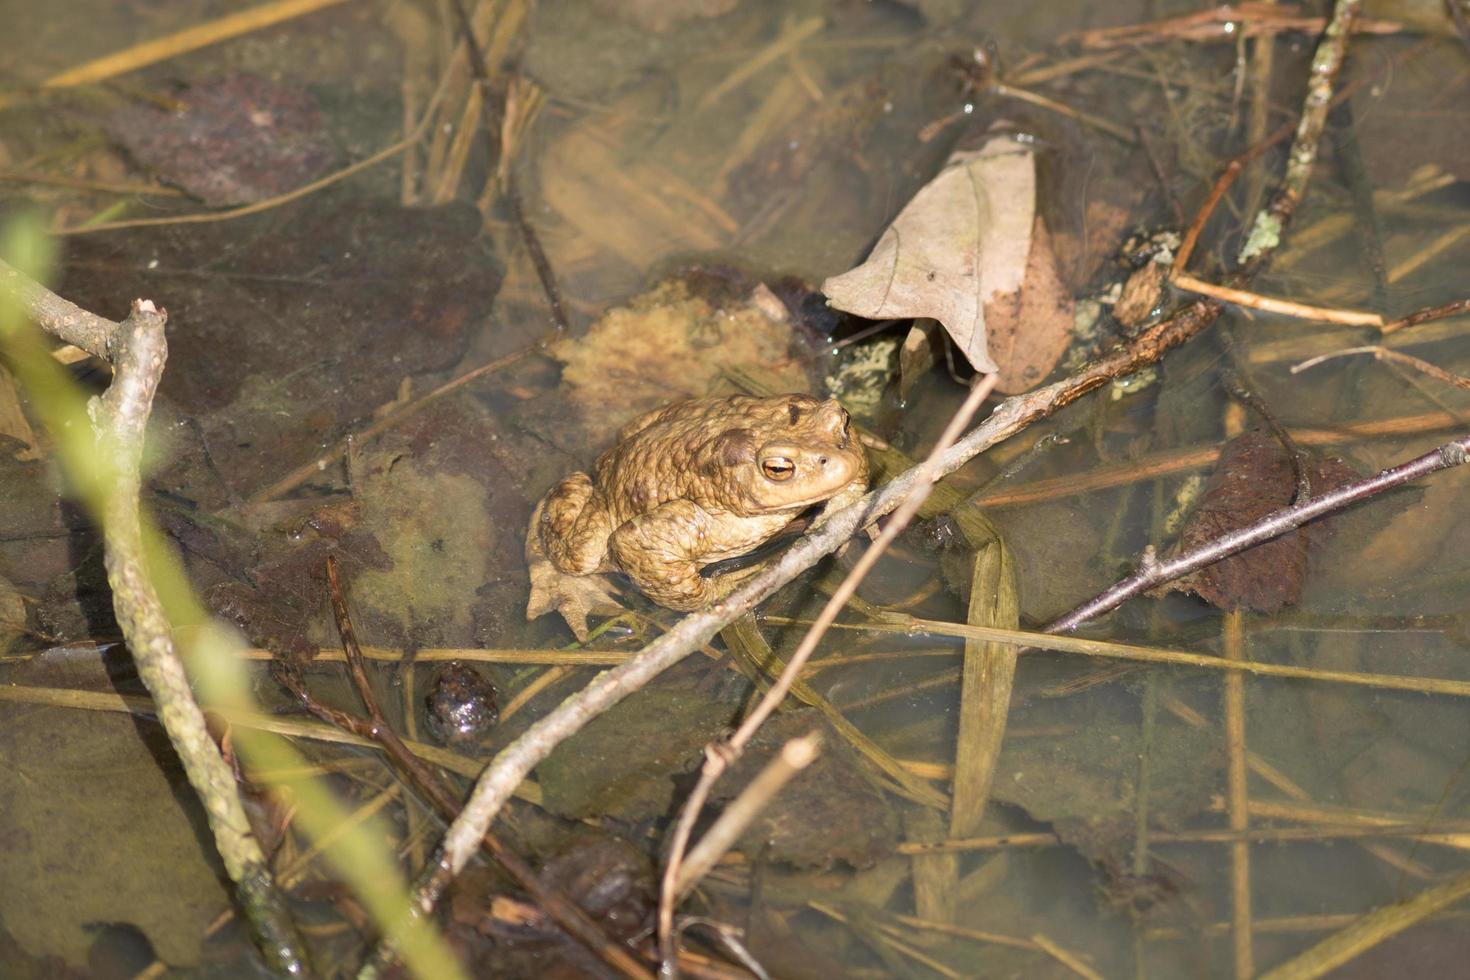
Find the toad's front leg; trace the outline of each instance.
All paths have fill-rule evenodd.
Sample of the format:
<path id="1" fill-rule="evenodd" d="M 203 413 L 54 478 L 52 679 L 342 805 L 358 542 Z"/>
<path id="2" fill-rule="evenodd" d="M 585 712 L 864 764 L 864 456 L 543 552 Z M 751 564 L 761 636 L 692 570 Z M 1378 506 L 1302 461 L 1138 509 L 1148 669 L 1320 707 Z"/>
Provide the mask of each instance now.
<path id="1" fill-rule="evenodd" d="M 613 531 L 609 541 L 609 550 L 619 566 L 645 595 L 655 602 L 668 608 L 683 611 L 699 609 L 716 599 L 720 591 L 714 583 L 700 575 L 698 561 L 707 551 L 711 525 L 710 514 L 688 499 L 666 502 L 648 513 L 631 519 Z"/>

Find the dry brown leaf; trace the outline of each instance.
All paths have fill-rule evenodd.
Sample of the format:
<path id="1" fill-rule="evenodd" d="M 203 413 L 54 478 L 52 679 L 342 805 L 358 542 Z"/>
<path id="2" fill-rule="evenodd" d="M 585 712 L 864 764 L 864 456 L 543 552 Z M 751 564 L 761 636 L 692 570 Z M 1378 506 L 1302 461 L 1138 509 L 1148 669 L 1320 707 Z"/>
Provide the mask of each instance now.
<path id="1" fill-rule="evenodd" d="M 40 458 L 37 439 L 24 413 L 13 376 L 7 371 L 0 369 L 0 442 L 14 440 L 18 445 L 9 450 L 16 459 L 29 461 Z"/>
<path id="2" fill-rule="evenodd" d="M 1065 351 L 1071 337 L 1074 320 L 1074 304 L 1072 295 L 1062 282 L 1048 232 L 1039 215 L 1035 222 L 1022 286 L 1015 293 L 996 297 L 985 307 L 991 355 L 1000 369 L 996 390 L 1002 394 L 1015 394 L 1032 389 L 1050 372 Z"/>
<path id="3" fill-rule="evenodd" d="M 832 306 L 872 319 L 931 317 L 941 323 L 975 370 L 1000 374 L 998 389 L 1005 394 L 1027 390 L 1048 373 L 1065 348 L 1072 326 L 1072 296 L 1061 280 L 1048 231 L 1036 211 L 1036 170 L 1033 150 L 1006 135 L 992 135 L 978 150 L 954 153 L 943 171 L 916 194 L 883 235 L 865 262 L 850 271 L 828 279 L 822 286 Z"/>

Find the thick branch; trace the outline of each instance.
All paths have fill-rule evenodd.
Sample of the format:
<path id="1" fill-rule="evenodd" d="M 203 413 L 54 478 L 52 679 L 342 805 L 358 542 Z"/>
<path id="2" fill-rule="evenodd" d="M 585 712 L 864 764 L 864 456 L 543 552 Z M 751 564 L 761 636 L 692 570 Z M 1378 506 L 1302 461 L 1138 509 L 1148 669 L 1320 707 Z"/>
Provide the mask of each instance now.
<path id="1" fill-rule="evenodd" d="M 86 311 L 42 286 L 0 259 L 0 287 L 13 293 L 19 300 L 26 315 L 48 333 L 97 357 L 112 360 L 109 344 L 120 324 Z"/>
<path id="2" fill-rule="evenodd" d="M 99 460 L 109 482 L 96 504 L 104 538 L 106 567 L 116 615 L 142 680 L 157 704 L 159 718 L 205 810 L 217 849 L 266 961 L 276 973 L 303 977 L 309 972 L 302 945 L 245 814 L 234 775 L 208 731 L 204 715 L 194 698 L 167 616 L 148 569 L 139 506 L 143 436 L 168 353 L 164 329 L 167 314 L 147 301 L 135 301 L 128 319 L 119 324 L 91 314 L 61 298 L 1 261 L 0 287 L 14 290 L 27 313 L 48 332 L 112 362 L 114 379 L 107 392 L 89 404 Z"/>

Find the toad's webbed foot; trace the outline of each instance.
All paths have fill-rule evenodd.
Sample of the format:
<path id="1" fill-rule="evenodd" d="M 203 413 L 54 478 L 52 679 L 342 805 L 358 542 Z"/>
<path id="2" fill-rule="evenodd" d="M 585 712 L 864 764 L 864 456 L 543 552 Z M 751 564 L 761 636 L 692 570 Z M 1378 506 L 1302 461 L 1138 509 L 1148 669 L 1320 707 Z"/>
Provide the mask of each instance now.
<path id="1" fill-rule="evenodd" d="M 543 559 L 530 564 L 531 590 L 526 612 L 527 619 L 532 620 L 554 610 L 561 615 L 579 641 L 586 641 L 588 634 L 588 617 L 594 614 L 615 614 L 623 611 L 615 587 L 606 575 L 596 573 L 585 575 L 573 575 L 561 572 L 547 560 Z"/>
<path id="2" fill-rule="evenodd" d="M 554 610 L 561 615 L 579 641 L 585 641 L 588 634 L 588 617 L 595 613 L 615 614 L 622 611 L 616 588 L 607 576 L 599 573 L 575 574 L 559 570 L 546 553 L 540 532 L 541 519 L 548 502 L 554 498 L 551 494 L 535 509 L 529 526 L 525 547 L 531 587 L 526 612 L 527 620 L 533 620 Z"/>

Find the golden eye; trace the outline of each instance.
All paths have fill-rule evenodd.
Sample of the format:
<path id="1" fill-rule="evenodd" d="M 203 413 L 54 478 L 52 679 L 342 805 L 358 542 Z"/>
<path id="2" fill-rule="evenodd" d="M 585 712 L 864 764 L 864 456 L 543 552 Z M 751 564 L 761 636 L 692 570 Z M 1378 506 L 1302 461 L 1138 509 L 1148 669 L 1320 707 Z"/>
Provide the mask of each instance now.
<path id="1" fill-rule="evenodd" d="M 762 472 L 767 478 L 775 482 L 783 482 L 792 478 L 795 472 L 795 464 L 790 458 L 775 456 L 766 458 L 761 461 Z"/>

